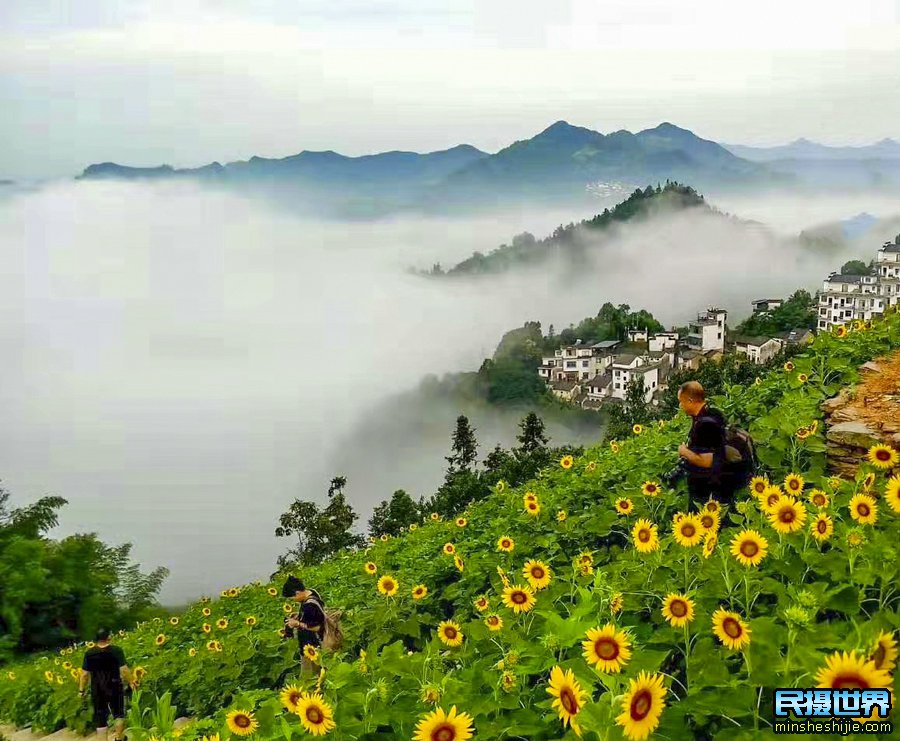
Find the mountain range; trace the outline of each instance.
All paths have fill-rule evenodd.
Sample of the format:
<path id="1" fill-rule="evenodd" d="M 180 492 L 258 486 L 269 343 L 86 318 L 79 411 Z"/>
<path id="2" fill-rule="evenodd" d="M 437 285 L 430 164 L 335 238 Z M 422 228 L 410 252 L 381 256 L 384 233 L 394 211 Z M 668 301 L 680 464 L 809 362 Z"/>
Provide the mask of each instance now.
<path id="1" fill-rule="evenodd" d="M 371 215 L 402 209 L 442 210 L 491 206 L 507 200 L 593 200 L 598 185 L 615 184 L 626 190 L 651 182 L 686 181 L 704 189 L 758 186 L 785 186 L 811 181 L 817 185 L 900 183 L 900 144 L 888 139 L 868 147 L 832 148 L 802 139 L 783 147 L 761 148 L 722 145 L 667 122 L 635 133 L 623 130 L 605 134 L 559 120 L 531 138 L 517 141 L 493 154 L 465 144 L 426 154 L 398 151 L 351 157 L 332 151 L 305 151 L 279 159 L 258 157 L 223 164 L 216 162 L 197 168 L 177 169 L 171 166 L 131 167 L 111 162 L 89 165 L 78 178 L 85 180 L 107 179 L 154 180 L 185 179 L 264 192 L 267 196 L 286 199 L 296 208 L 336 209 L 343 214 Z"/>

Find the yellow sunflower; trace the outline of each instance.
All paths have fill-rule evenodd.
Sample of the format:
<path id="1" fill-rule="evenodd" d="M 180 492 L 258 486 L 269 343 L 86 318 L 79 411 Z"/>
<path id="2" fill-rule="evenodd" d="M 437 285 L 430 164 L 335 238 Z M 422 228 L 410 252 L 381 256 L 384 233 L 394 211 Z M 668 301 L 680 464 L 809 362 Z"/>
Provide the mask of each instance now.
<path id="1" fill-rule="evenodd" d="M 624 598 L 621 592 L 614 592 L 610 599 L 609 608 L 613 615 L 618 614 L 624 608 Z"/>
<path id="2" fill-rule="evenodd" d="M 532 491 L 527 491 L 523 496 L 523 504 L 524 504 L 530 501 L 538 501 L 536 494 Z"/>
<path id="3" fill-rule="evenodd" d="M 241 736 L 247 736 L 252 734 L 258 729 L 258 724 L 253 713 L 249 711 L 239 710 L 232 710 L 226 716 L 226 722 L 229 729 L 233 734 Z"/>
<path id="4" fill-rule="evenodd" d="M 852 548 L 857 548 L 862 546 L 866 541 L 866 540 L 863 534 L 857 530 L 852 530 L 847 535 L 847 541 L 848 545 Z"/>
<path id="5" fill-rule="evenodd" d="M 897 664 L 898 653 L 897 642 L 892 633 L 882 631 L 878 637 L 870 659 L 874 664 L 877 669 L 889 672 L 895 668 Z"/>
<path id="6" fill-rule="evenodd" d="M 155 637 L 155 642 L 157 646 L 161 646 L 166 642 L 167 638 L 164 634 L 160 634 Z"/>
<path id="7" fill-rule="evenodd" d="M 515 687 L 517 682 L 516 675 L 512 672 L 507 670 L 502 673 L 500 682 L 504 691 L 511 692 Z"/>
<path id="8" fill-rule="evenodd" d="M 851 517 L 860 524 L 873 525 L 877 520 L 877 504 L 874 498 L 868 495 L 859 493 L 853 496 L 849 504 L 849 509 Z"/>
<path id="9" fill-rule="evenodd" d="M 411 595 L 412 594 L 413 599 L 417 601 L 425 598 L 428 594 L 428 590 L 426 586 L 422 584 L 421 583 L 413 588 Z"/>
<path id="10" fill-rule="evenodd" d="M 526 513 L 532 516 L 538 516 L 541 510 L 540 504 L 536 501 L 530 501 L 525 504 L 525 509 Z"/>
<path id="11" fill-rule="evenodd" d="M 587 464 L 586 469 L 587 472 L 594 472 L 596 469 L 596 461 L 592 461 Z"/>
<path id="12" fill-rule="evenodd" d="M 624 735 L 632 741 L 643 741 L 658 727 L 662 712 L 666 705 L 665 700 L 666 691 L 663 685 L 663 676 L 642 671 L 636 679 L 630 680 L 628 689 L 622 700 L 622 711 L 615 719 L 617 724 L 622 727 Z"/>
<path id="13" fill-rule="evenodd" d="M 900 475 L 895 475 L 888 480 L 885 486 L 884 498 L 893 512 L 900 513 Z"/>
<path id="14" fill-rule="evenodd" d="M 810 533 L 817 541 L 824 542 L 830 538 L 834 531 L 834 527 L 832 519 L 825 513 L 819 513 L 811 523 L 810 528 Z"/>
<path id="15" fill-rule="evenodd" d="M 630 499 L 626 498 L 621 498 L 615 501 L 615 508 L 618 513 L 622 515 L 626 515 L 630 514 L 633 510 L 633 504 Z"/>
<path id="16" fill-rule="evenodd" d="M 222 647 L 220 642 L 216 640 L 212 640 L 207 643 L 207 649 L 212 652 L 222 652 Z"/>
<path id="17" fill-rule="evenodd" d="M 642 518 L 637 521 L 632 529 L 632 539 L 637 550 L 642 553 L 649 553 L 659 548 L 659 540 L 657 530 L 657 526 L 647 519 Z"/>
<path id="18" fill-rule="evenodd" d="M 211 632 L 212 628 L 211 624 L 205 623 L 202 626 L 202 631 L 207 634 Z"/>
<path id="19" fill-rule="evenodd" d="M 645 481 L 642 486 L 642 494 L 649 496 L 658 496 L 660 492 L 660 488 L 658 483 L 653 481 Z"/>
<path id="20" fill-rule="evenodd" d="M 684 547 L 691 547 L 696 545 L 701 542 L 704 532 L 697 517 L 694 514 L 684 516 L 674 524 L 674 537 L 677 543 Z"/>
<path id="21" fill-rule="evenodd" d="M 284 603 L 282 607 L 283 611 L 285 614 L 289 614 L 293 612 L 293 606 L 289 603 Z"/>
<path id="22" fill-rule="evenodd" d="M 418 529 L 418 525 L 415 523 L 413 523 L 409 525 L 409 531 L 412 532 L 416 531 Z"/>
<path id="23" fill-rule="evenodd" d="M 202 608 L 202 613 L 205 617 L 209 617 L 211 614 L 211 609 L 209 608 Z"/>
<path id="24" fill-rule="evenodd" d="M 192 658 L 196 656 L 197 652 L 196 648 L 192 647 L 188 650 L 189 657 L 193 657 Z"/>
<path id="25" fill-rule="evenodd" d="M 398 582 L 391 575 L 384 575 L 379 580 L 377 584 L 378 592 L 385 596 L 392 597 L 397 594 L 399 587 Z"/>
<path id="26" fill-rule="evenodd" d="M 615 441 L 611 441 L 610 443 L 610 447 L 613 453 L 616 454 L 619 452 L 620 448 L 619 444 Z"/>
<path id="27" fill-rule="evenodd" d="M 721 509 L 721 504 L 717 500 L 711 499 L 705 503 L 704 508 L 706 511 L 714 513 L 719 516 Z"/>
<path id="28" fill-rule="evenodd" d="M 278 592 L 276 588 L 272 587 L 268 587 L 267 592 L 268 594 L 273 597 L 277 596 Z"/>
<path id="29" fill-rule="evenodd" d="M 869 472 L 864 478 L 862 484 L 865 491 L 869 490 L 875 482 L 876 477 L 874 472 Z"/>
<path id="30" fill-rule="evenodd" d="M 178 617 L 172 616 L 174 617 L 170 617 L 169 621 L 170 625 L 175 626 L 177 626 L 180 622 Z"/>
<path id="31" fill-rule="evenodd" d="M 304 693 L 298 703 L 297 709 L 293 711 L 299 718 L 305 730 L 313 736 L 323 736 L 330 732 L 336 725 L 333 719 L 333 709 L 318 692 L 311 694 Z"/>
<path id="32" fill-rule="evenodd" d="M 438 627 L 438 638 L 446 645 L 452 647 L 457 647 L 461 645 L 463 641 L 463 635 L 458 624 L 452 621 L 442 621 Z"/>
<path id="33" fill-rule="evenodd" d="M 503 480 L 499 480 L 495 485 L 495 490 L 497 493 L 501 493 L 505 490 L 506 486 L 505 482 Z"/>
<path id="34" fill-rule="evenodd" d="M 364 566 L 364 570 L 367 574 L 371 575 L 375 575 L 377 572 L 377 565 L 373 562 L 366 562 Z"/>
<path id="35" fill-rule="evenodd" d="M 567 512 L 564 510 L 558 510 L 556 518 L 558 522 L 564 522 L 567 518 Z"/>
<path id="36" fill-rule="evenodd" d="M 799 373 L 797 377 L 797 379 L 801 384 L 805 384 L 808 380 L 809 376 L 805 373 Z"/>
<path id="37" fill-rule="evenodd" d="M 827 508 L 829 504 L 829 498 L 827 494 L 820 489 L 814 488 L 809 492 L 808 499 L 812 505 L 820 509 Z"/>
<path id="38" fill-rule="evenodd" d="M 445 543 L 442 550 L 445 555 L 454 555 L 456 551 L 454 544 L 449 542 Z"/>
<path id="39" fill-rule="evenodd" d="M 758 498 L 761 510 L 767 514 L 772 506 L 774 506 L 784 494 L 779 486 L 769 486 L 763 494 Z"/>
<path id="40" fill-rule="evenodd" d="M 783 369 L 787 372 L 792 372 L 795 368 L 794 364 L 790 361 L 789 361 L 784 364 Z"/>
<path id="41" fill-rule="evenodd" d="M 247 626 L 252 627 L 256 625 L 257 623 L 257 619 L 255 616 L 251 615 L 245 618 L 245 622 Z"/>
<path id="42" fill-rule="evenodd" d="M 562 468 L 567 470 L 572 468 L 574 461 L 573 456 L 569 455 L 563 456 L 560 461 L 560 464 Z"/>
<path id="43" fill-rule="evenodd" d="M 768 541 L 755 530 L 743 530 L 732 539 L 731 544 L 731 553 L 743 566 L 758 566 L 767 554 L 768 548 Z"/>
<path id="44" fill-rule="evenodd" d="M 717 534 L 716 532 L 710 531 L 704 537 L 704 543 L 702 551 L 703 558 L 708 559 L 714 551 L 718 541 Z"/>
<path id="45" fill-rule="evenodd" d="M 869 449 L 867 455 L 868 461 L 873 465 L 879 468 L 886 469 L 895 467 L 900 459 L 900 455 L 890 446 L 883 444 L 876 444 Z"/>
<path id="46" fill-rule="evenodd" d="M 800 530 L 805 523 L 807 514 L 804 506 L 791 496 L 782 496 L 769 508 L 768 517 L 770 524 L 778 533 L 789 534 Z"/>
<path id="47" fill-rule="evenodd" d="M 413 741 L 467 741 L 473 737 L 471 716 L 465 713 L 457 713 L 456 705 L 452 707 L 448 714 L 441 708 L 437 708 L 419 721 L 416 727 Z"/>
<path id="48" fill-rule="evenodd" d="M 489 630 L 495 632 L 501 630 L 503 626 L 503 621 L 501 616 L 494 614 L 492 614 L 487 616 L 484 620 L 485 625 L 487 626 Z"/>
<path id="49" fill-rule="evenodd" d="M 835 328 L 835 336 L 839 338 L 845 338 L 848 332 L 846 326 L 842 324 Z"/>
<path id="50" fill-rule="evenodd" d="M 303 654 L 306 659 L 315 663 L 318 663 L 319 659 L 319 653 L 317 649 L 311 644 L 306 644 L 303 650 Z"/>
<path id="51" fill-rule="evenodd" d="M 468 523 L 467 522 L 466 518 L 460 517 L 456 519 L 455 523 L 458 527 L 462 528 L 466 527 Z"/>
<path id="52" fill-rule="evenodd" d="M 583 707 L 587 696 L 576 679 L 571 669 L 564 672 L 560 666 L 555 666 L 551 671 L 549 687 L 547 691 L 554 699 L 552 706 L 556 710 L 564 728 L 568 725 L 580 738 L 581 732 L 575 718 Z"/>
<path id="53" fill-rule="evenodd" d="M 818 670 L 815 678 L 818 688 L 831 688 L 835 689 L 852 688 L 887 688 L 891 683 L 891 676 L 886 670 L 876 668 L 874 661 L 868 660 L 853 651 L 848 653 L 837 651 L 826 658 L 826 664 Z"/>
<path id="54" fill-rule="evenodd" d="M 801 427 L 797 429 L 795 434 L 798 439 L 803 440 L 807 439 L 811 434 L 810 430 L 806 427 Z"/>
<path id="55" fill-rule="evenodd" d="M 549 586 L 552 578 L 552 572 L 549 566 L 540 561 L 534 560 L 530 560 L 525 563 L 522 572 L 523 576 L 528 582 L 534 591 L 539 591 Z"/>
<path id="56" fill-rule="evenodd" d="M 674 627 L 679 628 L 684 626 L 693 621 L 694 617 L 694 601 L 686 595 L 671 593 L 665 597 L 662 609 L 662 613 L 665 619 Z"/>
<path id="57" fill-rule="evenodd" d="M 750 491 L 757 497 L 763 495 L 770 484 L 767 478 L 758 476 L 752 478 L 750 484 Z"/>
<path id="58" fill-rule="evenodd" d="M 216 627 L 221 630 L 227 629 L 229 622 L 226 618 L 220 618 L 216 623 Z"/>
<path id="59" fill-rule="evenodd" d="M 382 542 L 386 542 L 388 541 L 390 536 L 387 534 L 383 534 L 379 537 Z"/>
<path id="60" fill-rule="evenodd" d="M 518 614 L 529 611 L 535 606 L 536 600 L 534 593 L 529 586 L 515 585 L 505 586 L 502 597 L 505 606 L 513 610 L 515 614 Z"/>
<path id="61" fill-rule="evenodd" d="M 440 519 L 440 515 L 436 512 L 432 512 L 430 515 L 430 519 L 433 521 L 437 521 Z"/>
<path id="62" fill-rule="evenodd" d="M 802 492 L 805 482 L 802 476 L 790 472 L 786 477 L 784 481 L 785 490 L 789 494 L 795 495 Z"/>
<path id="63" fill-rule="evenodd" d="M 599 671 L 610 673 L 618 673 L 631 657 L 630 639 L 625 632 L 618 629 L 611 623 L 604 626 L 590 629 L 586 635 L 586 639 L 582 641 L 583 655 L 586 661 Z"/>
<path id="64" fill-rule="evenodd" d="M 464 562 L 462 558 L 458 555 L 454 555 L 454 564 L 458 571 L 464 571 Z"/>
<path id="65" fill-rule="evenodd" d="M 305 693 L 296 686 L 292 684 L 285 687 L 280 693 L 279 697 L 282 704 L 289 712 L 296 712 L 300 700 Z"/>
<path id="66" fill-rule="evenodd" d="M 698 519 L 704 535 L 711 531 L 718 531 L 720 524 L 720 518 L 718 511 L 705 509 L 697 514 Z"/>
<path id="67" fill-rule="evenodd" d="M 421 702 L 428 704 L 436 704 L 440 698 L 440 691 L 438 687 L 429 686 L 422 689 L 420 697 Z"/>
<path id="68" fill-rule="evenodd" d="M 632 429 L 634 434 L 638 435 L 642 434 L 643 430 L 643 426 L 639 424 L 635 424 Z"/>
<path id="69" fill-rule="evenodd" d="M 750 643 L 751 629 L 737 613 L 718 608 L 712 617 L 713 631 L 717 638 L 728 648 L 734 650 L 741 650 Z"/>

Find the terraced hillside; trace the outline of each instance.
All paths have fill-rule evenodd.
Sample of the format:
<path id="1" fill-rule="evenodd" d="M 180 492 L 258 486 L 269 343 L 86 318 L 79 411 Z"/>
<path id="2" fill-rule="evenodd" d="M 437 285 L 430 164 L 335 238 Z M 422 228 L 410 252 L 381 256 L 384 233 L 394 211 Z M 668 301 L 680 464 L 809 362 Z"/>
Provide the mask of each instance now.
<path id="1" fill-rule="evenodd" d="M 129 719 L 129 739 L 226 737 L 293 738 L 327 734 L 336 739 L 427 739 L 431 740 L 592 738 L 747 739 L 772 737 L 772 689 L 781 686 L 894 686 L 900 609 L 897 554 L 900 531 L 900 477 L 893 476 L 899 457 L 891 448 L 873 448 L 853 480 L 828 477 L 820 403 L 857 380 L 859 364 L 900 349 L 900 317 L 894 315 L 844 334 L 821 336 L 789 365 L 714 401 L 732 419 L 751 429 L 766 473 L 728 509 L 705 503 L 690 508 L 683 489 L 667 490 L 657 482 L 674 463 L 689 422 L 682 417 L 561 463 L 519 489 L 503 487 L 455 521 L 427 520 L 404 534 L 302 571 L 303 578 L 343 612 L 344 649 L 316 657 L 323 672 L 298 677 L 293 642 L 283 641 L 281 583 L 245 585 L 199 602 L 172 620 L 140 625 L 119 639 L 132 665 L 142 668 Z M 19 727 L 86 729 L 90 716 L 72 680 L 85 646 L 4 668 L 0 674 L 0 718 Z M 194 721 L 174 730 L 175 715 L 190 715 Z M 289 687 L 283 693 L 276 682 L 285 671 Z"/>

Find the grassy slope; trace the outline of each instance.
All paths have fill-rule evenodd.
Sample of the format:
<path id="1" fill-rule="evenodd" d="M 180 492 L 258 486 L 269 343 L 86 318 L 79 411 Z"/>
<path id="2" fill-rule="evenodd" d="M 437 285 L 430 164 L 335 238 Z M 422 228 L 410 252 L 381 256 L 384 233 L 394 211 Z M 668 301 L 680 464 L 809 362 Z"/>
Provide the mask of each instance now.
<path id="1" fill-rule="evenodd" d="M 521 489 L 501 492 L 469 508 L 465 528 L 450 522 L 428 522 L 400 538 L 375 544 L 367 553 L 342 555 L 302 574 L 333 605 L 345 606 L 346 653 L 325 657 L 324 694 L 335 710 L 335 738 L 411 738 L 416 720 L 431 707 L 420 700 L 423 687 L 437 688 L 444 709 L 454 705 L 473 715 L 478 738 L 561 738 L 565 733 L 545 691 L 552 666 L 571 668 L 592 697 L 578 717 L 587 738 L 622 738 L 612 719 L 621 711 L 619 695 L 640 670 L 666 672 L 667 704 L 658 733 L 669 738 L 751 738 L 771 720 L 771 688 L 810 685 L 830 651 L 859 649 L 868 655 L 879 631 L 900 628 L 895 588 L 900 517 L 881 499 L 876 526 L 856 526 L 846 507 L 861 481 L 832 485 L 824 477 L 824 430 L 801 442 L 794 431 L 820 417 L 818 402 L 856 380 L 858 364 L 900 346 L 900 320 L 893 314 L 868 331 L 851 333 L 845 340 L 823 335 L 795 362 L 796 370 L 773 372 L 751 387 L 730 389 L 717 405 L 750 426 L 774 483 L 793 470 L 830 494 L 835 535 L 821 548 L 803 530 L 783 537 L 774 532 L 749 497 L 723 518 L 718 547 L 707 560 L 697 547 L 684 549 L 672 540 L 672 515 L 686 506 L 681 490 L 646 498 L 640 485 L 671 467 L 688 422 L 683 418 L 623 441 L 618 451 L 593 447 L 569 471 L 557 466 Z M 271 683 L 290 662 L 291 644 L 279 640 L 283 601 L 258 584 L 242 587 L 237 595 L 191 606 L 174 626 L 164 623 L 141 625 L 120 640 L 132 664 L 147 668 L 142 697 L 170 689 L 180 710 L 200 719 L 183 733 L 184 739 L 216 731 L 228 736 L 223 717 L 227 708 L 254 708 L 264 737 L 305 736 L 296 716 L 284 713 Z M 80 661 L 83 646 L 61 656 L 44 656 L 0 672 L 0 717 L 20 725 L 85 727 L 88 718 L 62 661 Z M 630 632 L 634 656 L 620 674 L 596 674 L 580 655 L 586 630 L 611 621 Z M 539 558 L 552 567 L 555 577 L 531 613 L 517 617 L 500 603 L 500 565 L 516 583 L 528 558 Z M 745 654 L 725 649 L 712 634 L 710 616 L 722 604 L 749 618 L 753 638 Z M 695 601 L 695 621 L 690 624 L 688 662 L 684 657 L 686 634 L 669 626 L 660 615 L 661 600 L 668 592 L 687 590 Z M 729 553 L 728 542 L 745 525 L 767 537 L 770 551 L 760 567 L 746 570 Z M 629 530 L 639 516 L 658 524 L 662 548 L 644 557 L 631 546 Z M 362 565 L 369 559 L 400 582 L 400 592 L 392 600 L 380 595 Z M 437 623 L 450 617 L 459 623 L 466 638 L 460 648 L 448 649 L 436 639 Z M 501 632 L 489 633 L 472 601 L 484 592 L 505 622 Z M 596 569 L 592 576 L 577 575 L 571 561 L 583 548 L 593 552 Z M 535 491 L 543 508 L 536 519 L 523 513 L 522 494 Z M 452 541 L 466 564 L 461 573 L 440 550 Z M 631 498 L 636 512 L 628 517 L 617 515 L 612 504 L 619 497 Z M 502 534 L 516 539 L 512 554 L 496 552 L 495 543 Z M 500 660 L 516 679 L 511 691 L 501 689 Z M 428 598 L 414 603 L 409 590 L 420 582 L 429 588 Z M 616 591 L 624 595 L 624 610 L 612 615 L 609 602 Z M 861 532 L 864 545 L 850 549 L 846 536 Z M 206 650 L 209 637 L 222 641 L 222 652 Z M 879 473 L 873 490 L 882 494 L 885 476 Z M 228 617 L 226 629 L 215 628 L 216 618 Z M 203 622 L 213 623 L 211 637 L 201 632 Z M 250 614 L 259 619 L 255 627 L 244 624 Z M 142 741 L 147 735 L 136 729 L 130 737 Z"/>

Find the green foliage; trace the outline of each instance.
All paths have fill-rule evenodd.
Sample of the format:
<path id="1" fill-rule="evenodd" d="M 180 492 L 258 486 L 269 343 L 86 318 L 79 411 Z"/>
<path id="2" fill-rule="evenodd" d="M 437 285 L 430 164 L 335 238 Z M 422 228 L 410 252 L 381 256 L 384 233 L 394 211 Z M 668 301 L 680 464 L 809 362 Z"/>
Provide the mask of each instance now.
<path id="1" fill-rule="evenodd" d="M 855 260 L 851 260 L 843 264 L 840 270 L 840 275 L 868 275 L 872 272 L 870 266 L 863 261 L 857 259 Z"/>
<path id="2" fill-rule="evenodd" d="M 196 720 L 180 733 L 183 741 L 226 732 L 225 714 L 234 708 L 254 712 L 260 739 L 306 738 L 298 716 L 281 707 L 278 676 L 310 692 L 318 688 L 334 714 L 334 739 L 410 739 L 419 720 L 434 707 L 422 695 L 433 691 L 438 706 L 471 714 L 477 738 L 525 738 L 542 741 L 575 735 L 562 727 L 547 691 L 552 668 L 571 669 L 587 696 L 577 717 L 584 739 L 623 739 L 615 718 L 622 712 L 623 694 L 641 670 L 660 674 L 667 699 L 655 735 L 661 738 L 761 738 L 771 736 L 773 688 L 810 686 L 835 650 L 872 656 L 879 633 L 900 630 L 899 560 L 900 517 L 884 494 L 889 473 L 863 462 L 855 479 L 835 481 L 825 476 L 824 431 L 819 412 L 822 401 L 858 379 L 858 365 L 900 346 L 900 321 L 895 314 L 843 339 L 823 333 L 793 359 L 793 367 L 771 369 L 751 384 L 728 383 L 713 403 L 733 418 L 750 419 L 750 430 L 765 452 L 765 473 L 774 485 L 793 472 L 827 493 L 834 534 L 821 544 L 811 537 L 808 523 L 817 513 L 804 490 L 802 500 L 807 521 L 797 533 L 777 534 L 756 500 L 747 494 L 722 513 L 716 544 L 707 553 L 675 542 L 672 522 L 686 502 L 683 488 L 643 495 L 642 484 L 672 467 L 689 421 L 681 415 L 610 444 L 590 448 L 574 461 L 554 461 L 519 487 L 497 484 L 492 494 L 462 510 L 462 519 L 423 519 L 414 530 L 373 543 L 365 553 L 343 551 L 303 571 L 306 581 L 320 589 L 330 605 L 344 607 L 345 649 L 320 656 L 325 675 L 298 674 L 294 645 L 278 637 L 284 609 L 276 587 L 256 584 L 225 591 L 220 599 L 190 605 L 176 626 L 157 619 L 136 627 L 119 641 L 132 663 L 147 667 L 141 696 L 158 697 L 171 691 L 171 703 Z M 0 717 L 21 725 L 79 727 L 83 714 L 60 662 L 80 662 L 83 645 L 9 666 L 13 679 L 0 674 Z M 617 673 L 595 671 L 582 657 L 586 631 L 607 623 L 628 633 L 633 655 Z M 500 602 L 505 580 L 524 581 L 523 565 L 538 558 L 553 571 L 549 585 L 537 591 L 535 608 L 518 616 Z M 719 607 L 737 612 L 750 628 L 750 644 L 742 651 L 729 650 L 712 631 L 712 615 Z M 731 553 L 731 539 L 747 528 L 765 536 L 769 549 L 759 566 L 743 567 Z M 694 602 L 694 619 L 686 629 L 672 627 L 661 613 L 662 601 L 670 592 L 686 593 Z M 878 517 L 874 526 L 855 523 L 847 509 L 852 496 L 865 490 L 868 473 L 875 475 L 868 491 L 877 495 Z M 660 548 L 649 553 L 637 552 L 631 534 L 636 518 L 649 518 L 659 528 Z M 460 647 L 448 647 L 437 637 L 437 625 L 452 618 L 464 637 Z M 491 633 L 474 601 L 482 593 L 505 624 Z M 390 574 L 400 587 L 392 598 L 376 591 L 377 578 Z M 531 515 L 522 507 L 525 493 L 534 494 L 541 510 Z M 613 503 L 627 497 L 634 503 L 631 515 L 618 514 Z M 426 598 L 414 601 L 410 590 L 419 583 L 429 588 Z M 512 553 L 497 550 L 501 535 L 515 540 Z M 229 625 L 204 633 L 201 626 L 227 617 Z M 591 553 L 591 570 L 576 567 L 581 552 Z M 452 542 L 463 570 L 442 549 Z M 799 438 L 796 432 L 817 422 L 816 432 Z M 377 565 L 375 577 L 363 568 L 368 560 Z M 211 637 L 223 650 L 207 649 Z"/>
<path id="3" fill-rule="evenodd" d="M 737 335 L 752 336 L 773 336 L 779 333 L 800 328 L 812 329 L 816 327 L 817 317 L 817 305 L 815 297 L 805 290 L 799 288 L 778 308 L 768 312 L 755 313 L 738 326 L 735 331 Z"/>
<path id="4" fill-rule="evenodd" d="M 419 504 L 413 501 L 411 497 L 403 490 L 398 490 L 393 493 L 390 501 L 383 501 L 374 509 L 373 514 L 369 521 L 369 534 L 374 537 L 378 537 L 384 534 L 396 536 L 411 524 L 418 521 L 422 514 Z"/>

